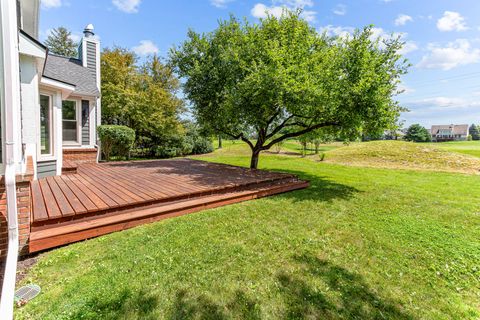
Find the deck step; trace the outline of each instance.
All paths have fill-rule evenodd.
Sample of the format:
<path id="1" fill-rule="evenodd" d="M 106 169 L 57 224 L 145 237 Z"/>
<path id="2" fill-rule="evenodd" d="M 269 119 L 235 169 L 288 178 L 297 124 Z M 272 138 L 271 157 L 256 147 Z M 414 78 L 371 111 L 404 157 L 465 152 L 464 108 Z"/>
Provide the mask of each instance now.
<path id="1" fill-rule="evenodd" d="M 100 216 L 89 217 L 79 221 L 72 221 L 55 224 L 32 229 L 30 236 L 29 250 L 31 253 L 91 238 L 106 234 L 131 228 L 139 225 L 195 212 L 248 200 L 254 199 L 308 187 L 308 182 L 298 180 L 294 181 L 291 180 L 283 183 L 277 183 L 259 188 L 253 188 L 245 190 L 202 196 L 191 199 L 187 199 L 157 204 L 134 209 L 130 209 Z"/>

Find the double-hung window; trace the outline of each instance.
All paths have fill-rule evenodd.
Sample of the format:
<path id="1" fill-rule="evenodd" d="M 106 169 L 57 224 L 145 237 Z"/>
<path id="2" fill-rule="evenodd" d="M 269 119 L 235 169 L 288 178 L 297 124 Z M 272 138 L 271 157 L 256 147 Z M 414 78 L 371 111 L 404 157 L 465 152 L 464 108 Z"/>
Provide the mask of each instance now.
<path id="1" fill-rule="evenodd" d="M 79 144 L 79 114 L 78 109 L 77 102 L 73 100 L 66 100 L 62 102 L 62 120 L 63 142 L 65 144 Z"/>

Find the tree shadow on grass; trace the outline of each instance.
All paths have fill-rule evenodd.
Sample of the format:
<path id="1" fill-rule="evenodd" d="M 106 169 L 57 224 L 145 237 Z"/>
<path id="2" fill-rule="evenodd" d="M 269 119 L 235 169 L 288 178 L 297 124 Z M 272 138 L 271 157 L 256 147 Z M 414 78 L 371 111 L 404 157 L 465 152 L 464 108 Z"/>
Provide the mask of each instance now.
<path id="1" fill-rule="evenodd" d="M 229 319 L 253 319 L 251 320 L 261 319 L 260 310 L 257 303 L 246 296 L 246 294 L 242 291 L 238 290 L 231 301 L 227 305 L 223 306 L 215 302 L 206 296 L 202 295 L 195 297 L 190 296 L 186 290 L 181 290 L 177 292 L 172 310 L 168 318 L 173 320 L 194 319 L 210 319 L 214 320 Z"/>
<path id="2" fill-rule="evenodd" d="M 72 317 L 72 319 L 143 319 L 158 319 L 157 309 L 159 302 L 159 297 L 144 289 L 136 292 L 135 292 L 130 289 L 126 288 L 118 292 L 107 296 L 105 295 L 93 297 L 84 303 L 83 308 L 79 309 Z"/>
<path id="3" fill-rule="evenodd" d="M 289 199 L 296 201 L 305 201 L 309 200 L 324 201 L 330 201 L 337 199 L 349 200 L 357 193 L 361 193 L 362 191 L 354 187 L 332 181 L 329 177 L 308 174 L 304 172 L 291 170 L 282 170 L 282 172 L 295 175 L 302 179 L 310 182 L 310 186 L 308 188 L 292 192 L 284 193 L 277 196 L 282 198 Z"/>
<path id="4" fill-rule="evenodd" d="M 285 318 L 290 319 L 396 319 L 404 320 L 413 319 L 411 315 L 401 310 L 396 302 L 381 297 L 371 289 L 361 276 L 346 269 L 311 255 L 294 256 L 294 261 L 304 267 L 301 275 L 290 275 L 283 272 L 277 276 L 280 283 L 280 289 L 286 305 L 286 311 Z M 323 292 L 314 287 L 304 279 L 313 278 L 311 282 L 320 280 L 329 288 Z"/>

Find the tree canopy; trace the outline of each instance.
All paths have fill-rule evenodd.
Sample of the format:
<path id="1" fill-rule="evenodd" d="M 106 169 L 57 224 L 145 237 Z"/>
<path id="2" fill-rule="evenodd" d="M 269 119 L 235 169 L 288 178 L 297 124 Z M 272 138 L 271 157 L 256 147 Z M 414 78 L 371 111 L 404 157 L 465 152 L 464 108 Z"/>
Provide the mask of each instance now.
<path id="1" fill-rule="evenodd" d="M 471 136 L 472 140 L 480 140 L 480 130 L 478 125 L 474 124 L 472 124 L 469 128 L 469 135 Z"/>
<path id="2" fill-rule="evenodd" d="M 101 54 L 102 82 L 102 117 L 104 124 L 124 125 L 134 129 L 138 138 L 146 137 L 154 139 L 167 134 L 174 134 L 182 130 L 179 118 L 180 113 L 184 110 L 183 102 L 177 95 L 179 88 L 179 82 L 170 67 L 161 62 L 160 58 L 156 55 L 149 57 L 142 63 L 138 64 L 138 59 L 134 53 L 126 49 L 117 47 L 112 49 L 106 48 Z"/>
<path id="3" fill-rule="evenodd" d="M 245 141 L 252 150 L 251 168 L 257 168 L 259 153 L 288 138 L 296 137 L 320 128 L 332 128 L 345 137 L 351 137 L 360 133 L 382 131 L 396 121 L 402 109 L 393 97 L 398 91 L 399 77 L 406 72 L 408 65 L 398 52 L 403 43 L 397 38 L 385 40 L 373 39 L 371 26 L 358 31 L 349 37 L 329 37 L 325 34 L 320 34 L 305 21 L 300 18 L 300 12 L 286 12 L 279 18 L 270 15 L 256 24 L 238 20 L 232 16 L 229 20 L 220 22 L 216 30 L 205 34 L 199 34 L 191 30 L 186 41 L 171 51 L 170 60 L 176 71 L 184 80 L 184 92 L 191 104 L 193 113 L 200 124 L 212 130 Z"/>
<path id="4" fill-rule="evenodd" d="M 431 136 L 427 129 L 422 126 L 419 124 L 412 124 L 407 130 L 406 135 L 405 133 L 404 139 L 408 141 L 419 142 L 427 142 L 431 141 Z"/>
<path id="5" fill-rule="evenodd" d="M 53 29 L 48 36 L 45 42 L 45 44 L 51 52 L 60 55 L 70 57 L 77 57 L 78 53 L 77 49 L 79 45 L 72 40 L 71 32 L 64 27 L 59 27 Z"/>

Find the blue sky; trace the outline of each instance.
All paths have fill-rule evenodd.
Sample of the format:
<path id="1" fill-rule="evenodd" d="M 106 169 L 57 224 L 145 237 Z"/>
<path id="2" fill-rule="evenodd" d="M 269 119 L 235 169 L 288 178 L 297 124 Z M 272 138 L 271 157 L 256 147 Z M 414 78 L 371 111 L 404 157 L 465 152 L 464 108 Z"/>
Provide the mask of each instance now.
<path id="1" fill-rule="evenodd" d="M 229 13 L 255 21 L 267 11 L 276 15 L 285 7 L 293 9 L 298 7 L 303 8 L 305 19 L 318 30 L 344 36 L 355 28 L 373 24 L 376 36 L 387 37 L 393 33 L 402 36 L 406 44 L 403 52 L 412 65 L 402 84 L 405 92 L 396 98 L 411 111 L 402 115 L 406 125 L 417 123 L 424 125 L 458 123 L 480 123 L 480 0 L 334 0 L 265 0 L 261 1 L 233 0 L 186 0 L 164 1 L 141 0 L 41 0 L 40 36 L 43 41 L 51 28 L 64 26 L 71 30 L 77 39 L 86 24 L 92 23 L 103 47 L 120 46 L 130 48 L 142 56 L 155 53 L 166 56 L 170 47 L 183 41 L 189 28 L 202 33 L 216 28 L 218 19 L 228 18 Z"/>

